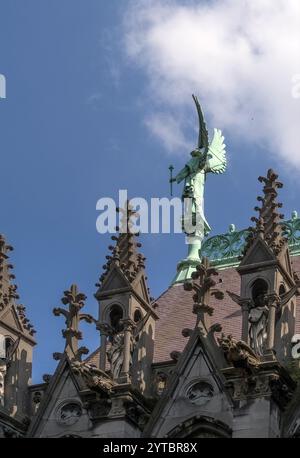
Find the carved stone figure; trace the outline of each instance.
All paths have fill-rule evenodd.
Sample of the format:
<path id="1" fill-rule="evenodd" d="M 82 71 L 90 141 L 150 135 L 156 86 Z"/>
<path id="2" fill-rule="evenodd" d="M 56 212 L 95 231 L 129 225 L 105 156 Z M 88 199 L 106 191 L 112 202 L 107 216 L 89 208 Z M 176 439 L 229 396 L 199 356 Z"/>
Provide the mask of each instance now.
<path id="1" fill-rule="evenodd" d="M 249 315 L 249 321 L 250 325 L 249 329 L 250 345 L 256 354 L 262 356 L 265 349 L 265 344 L 267 337 L 268 308 L 265 305 L 260 307 L 255 307 L 250 310 Z"/>
<path id="2" fill-rule="evenodd" d="M 255 372 L 258 367 L 260 363 L 260 359 L 250 347 L 246 343 L 242 341 L 238 341 L 230 335 L 227 337 L 223 334 L 221 338 L 217 339 L 228 363 L 237 368 L 243 369 L 250 373 Z"/>
<path id="3" fill-rule="evenodd" d="M 130 370 L 132 365 L 133 359 L 133 355 L 136 344 L 138 340 L 151 313 L 150 310 L 139 322 L 135 324 L 129 320 L 120 320 L 117 324 L 114 329 L 111 329 L 111 343 L 107 350 L 107 359 L 110 364 L 110 368 L 113 380 L 117 380 L 120 375 L 122 371 L 124 361 L 125 341 L 125 334 L 129 332 L 129 345 L 127 349 L 129 358 L 129 368 Z"/>
<path id="4" fill-rule="evenodd" d="M 111 344 L 107 351 L 107 356 L 109 364 L 110 362 L 110 367 L 113 379 L 116 380 L 119 376 L 121 372 L 123 364 L 124 358 L 124 339 L 125 335 L 124 330 L 120 330 L 113 334 L 112 337 Z"/>
<path id="5" fill-rule="evenodd" d="M 83 377 L 86 382 L 88 387 L 108 391 L 113 387 L 114 383 L 111 377 L 107 373 L 102 371 L 96 367 L 90 365 L 84 362 L 76 361 L 76 360 L 71 363 L 73 372 L 77 375 Z"/>

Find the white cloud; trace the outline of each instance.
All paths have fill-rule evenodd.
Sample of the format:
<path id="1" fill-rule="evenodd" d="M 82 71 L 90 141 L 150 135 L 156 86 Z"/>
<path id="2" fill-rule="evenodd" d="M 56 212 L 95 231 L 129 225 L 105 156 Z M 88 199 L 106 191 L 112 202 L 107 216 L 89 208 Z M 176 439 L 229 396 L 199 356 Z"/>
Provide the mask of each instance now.
<path id="1" fill-rule="evenodd" d="M 168 152 L 175 152 L 183 150 L 187 147 L 187 143 L 181 128 L 180 122 L 176 119 L 169 113 L 162 113 L 158 112 L 150 115 L 145 119 L 145 123 L 154 136 L 160 139 Z"/>
<path id="2" fill-rule="evenodd" d="M 284 158 L 288 164 L 300 167 L 300 137 L 299 132 L 300 100 L 292 97 L 292 77 L 300 72 L 300 0 L 236 0 L 194 1 L 140 0 L 132 1 L 124 19 L 126 52 L 132 61 L 145 71 L 148 79 L 148 91 L 150 107 L 146 122 L 152 133 L 158 137 L 169 151 L 186 153 L 185 145 L 190 144 L 191 139 L 186 140 L 184 132 L 191 129 L 192 102 L 191 93 L 198 94 L 210 123 L 231 132 L 233 136 L 242 138 L 247 145 L 263 144 L 274 154 Z M 195 145 L 196 135 L 191 142 Z"/>

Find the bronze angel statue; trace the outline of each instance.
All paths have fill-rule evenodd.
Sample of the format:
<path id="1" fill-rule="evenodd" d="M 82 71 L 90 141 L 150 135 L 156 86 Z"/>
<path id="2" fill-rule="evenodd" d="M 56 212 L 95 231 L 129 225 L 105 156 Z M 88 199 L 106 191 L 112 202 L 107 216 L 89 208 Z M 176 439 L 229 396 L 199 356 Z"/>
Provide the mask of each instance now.
<path id="1" fill-rule="evenodd" d="M 184 203 L 184 211 L 183 224 L 185 233 L 190 237 L 188 259 L 195 259 L 199 258 L 199 250 L 201 247 L 201 243 L 205 235 L 209 233 L 211 229 L 204 215 L 204 190 L 207 173 L 221 174 L 225 172 L 227 164 L 224 138 L 220 129 L 214 129 L 213 140 L 209 142 L 208 132 L 200 104 L 197 97 L 192 95 L 197 109 L 199 121 L 199 135 L 197 148 L 191 152 L 191 158 L 173 180 L 172 176 L 170 181 L 176 181 L 179 185 L 184 179 L 184 184 L 182 196 Z"/>

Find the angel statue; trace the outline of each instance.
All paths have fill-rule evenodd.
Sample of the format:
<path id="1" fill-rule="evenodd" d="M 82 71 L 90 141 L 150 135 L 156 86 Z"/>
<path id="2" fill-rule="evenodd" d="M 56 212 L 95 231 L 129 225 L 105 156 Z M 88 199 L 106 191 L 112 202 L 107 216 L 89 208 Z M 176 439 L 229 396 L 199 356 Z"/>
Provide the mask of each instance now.
<path id="1" fill-rule="evenodd" d="M 195 150 L 191 152 L 191 158 L 174 179 L 171 175 L 170 182 L 184 183 L 182 197 L 184 204 L 183 229 L 187 236 L 187 242 L 189 247 L 187 260 L 199 261 L 199 252 L 203 238 L 209 233 L 211 229 L 204 215 L 204 190 L 207 173 L 221 174 L 225 172 L 227 163 L 224 138 L 220 129 L 214 129 L 213 139 L 209 143 L 208 133 L 200 104 L 197 97 L 193 95 L 193 99 L 197 109 L 199 121 L 199 131 L 198 146 Z"/>

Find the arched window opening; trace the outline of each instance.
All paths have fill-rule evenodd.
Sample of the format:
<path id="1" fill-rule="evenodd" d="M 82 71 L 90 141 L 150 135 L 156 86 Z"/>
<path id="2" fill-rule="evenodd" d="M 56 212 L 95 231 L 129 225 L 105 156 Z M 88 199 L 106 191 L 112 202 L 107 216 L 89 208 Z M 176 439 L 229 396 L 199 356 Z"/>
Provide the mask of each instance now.
<path id="1" fill-rule="evenodd" d="M 5 360 L 9 360 L 13 354 L 14 350 L 14 341 L 11 337 L 3 336 L 5 335 L 0 335 L 0 359 Z"/>
<path id="2" fill-rule="evenodd" d="M 268 285 L 265 280 L 259 279 L 254 282 L 254 283 L 252 287 L 252 297 L 255 307 L 260 307 L 264 305 L 264 298 L 265 296 L 268 292 Z"/>
<path id="3" fill-rule="evenodd" d="M 285 286 L 282 284 L 281 283 L 279 290 L 279 294 L 281 297 L 284 293 L 285 295 L 286 290 Z"/>
<path id="4" fill-rule="evenodd" d="M 14 346 L 14 342 L 12 338 L 8 337 L 6 337 L 5 342 L 5 344 L 6 358 L 9 359 L 13 356 Z"/>
<path id="5" fill-rule="evenodd" d="M 116 304 L 112 306 L 109 314 L 110 324 L 114 332 L 118 332 L 122 331 L 123 328 L 123 324 L 121 322 L 121 321 L 123 317 L 123 312 L 122 307 Z"/>
<path id="6" fill-rule="evenodd" d="M 141 321 L 142 319 L 142 314 L 140 310 L 141 309 L 136 309 L 134 313 L 134 322 L 137 323 Z"/>

